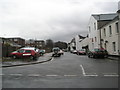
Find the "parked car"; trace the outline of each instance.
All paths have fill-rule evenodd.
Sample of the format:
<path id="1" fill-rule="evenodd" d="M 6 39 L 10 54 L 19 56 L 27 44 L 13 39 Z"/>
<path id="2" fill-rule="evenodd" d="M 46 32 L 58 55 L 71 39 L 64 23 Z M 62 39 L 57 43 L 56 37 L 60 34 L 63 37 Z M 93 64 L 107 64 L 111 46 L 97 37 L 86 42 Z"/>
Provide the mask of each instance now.
<path id="1" fill-rule="evenodd" d="M 64 55 L 64 51 L 62 50 L 60 50 L 61 55 Z"/>
<path id="2" fill-rule="evenodd" d="M 102 48 L 97 48 L 93 49 L 93 50 L 88 52 L 88 56 L 89 58 L 93 58 L 102 57 L 103 58 L 108 56 L 108 54 L 107 50 L 106 50 Z"/>
<path id="3" fill-rule="evenodd" d="M 53 50 L 52 56 L 55 57 L 60 57 L 61 56 L 60 49 L 59 47 L 57 47 L 53 48 L 52 52 Z"/>
<path id="4" fill-rule="evenodd" d="M 32 47 L 31 49 L 30 47 L 28 48 L 29 47 L 25 48 L 27 47 L 19 49 L 16 51 L 15 51 L 10 54 L 12 58 L 13 56 L 14 59 L 19 58 L 30 58 L 32 60 L 37 58 L 38 57 L 39 57 L 38 49 Z"/>
<path id="5" fill-rule="evenodd" d="M 39 53 L 41 56 L 45 54 L 45 50 L 41 49 L 40 51 L 39 49 Z"/>
<path id="6" fill-rule="evenodd" d="M 72 50 L 71 53 L 76 54 L 77 54 L 77 50 Z"/>
<path id="7" fill-rule="evenodd" d="M 86 50 L 85 49 L 81 49 L 77 51 L 77 55 L 86 55 Z"/>

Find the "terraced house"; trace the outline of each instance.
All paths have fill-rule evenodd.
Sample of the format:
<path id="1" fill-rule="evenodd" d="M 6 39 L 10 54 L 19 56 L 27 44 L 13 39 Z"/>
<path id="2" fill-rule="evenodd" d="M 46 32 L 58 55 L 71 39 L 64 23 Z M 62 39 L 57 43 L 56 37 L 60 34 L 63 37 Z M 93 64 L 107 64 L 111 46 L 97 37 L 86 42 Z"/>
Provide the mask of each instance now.
<path id="1" fill-rule="evenodd" d="M 112 55 L 118 55 L 116 56 L 120 55 L 120 11 L 119 9 L 116 13 L 106 14 L 95 14 L 91 16 L 88 27 L 89 37 L 89 50 L 91 50 L 97 47 L 98 48 L 105 48 L 111 56 Z"/>

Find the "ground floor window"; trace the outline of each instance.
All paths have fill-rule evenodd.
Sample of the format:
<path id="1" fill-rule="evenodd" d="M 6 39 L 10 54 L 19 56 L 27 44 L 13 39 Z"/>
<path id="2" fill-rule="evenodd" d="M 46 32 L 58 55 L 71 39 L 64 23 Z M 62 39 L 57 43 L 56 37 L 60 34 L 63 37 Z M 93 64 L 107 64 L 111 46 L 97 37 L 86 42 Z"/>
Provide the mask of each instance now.
<path id="1" fill-rule="evenodd" d="M 115 42 L 111 43 L 113 44 L 113 50 L 115 53 L 116 49 L 116 43 Z"/>

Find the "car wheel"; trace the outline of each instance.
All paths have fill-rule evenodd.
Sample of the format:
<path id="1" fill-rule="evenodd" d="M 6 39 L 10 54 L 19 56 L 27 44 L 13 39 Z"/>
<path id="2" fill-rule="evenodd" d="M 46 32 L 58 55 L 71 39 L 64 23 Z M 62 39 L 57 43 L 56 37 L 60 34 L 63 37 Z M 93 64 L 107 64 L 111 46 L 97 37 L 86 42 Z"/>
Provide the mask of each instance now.
<path id="1" fill-rule="evenodd" d="M 15 59 L 18 57 L 15 55 L 13 55 L 12 58 Z"/>
<path id="2" fill-rule="evenodd" d="M 30 56 L 30 60 L 33 60 L 35 58 L 32 56 Z"/>
<path id="3" fill-rule="evenodd" d="M 90 58 L 90 55 L 87 56 Z"/>

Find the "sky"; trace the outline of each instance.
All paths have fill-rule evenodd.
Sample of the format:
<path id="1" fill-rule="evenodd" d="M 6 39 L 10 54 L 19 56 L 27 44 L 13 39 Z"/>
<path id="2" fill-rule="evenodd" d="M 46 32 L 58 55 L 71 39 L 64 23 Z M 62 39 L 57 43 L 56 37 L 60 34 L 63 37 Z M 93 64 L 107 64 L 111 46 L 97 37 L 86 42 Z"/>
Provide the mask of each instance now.
<path id="1" fill-rule="evenodd" d="M 119 0 L 0 0 L 0 37 L 20 37 L 26 39 L 26 40 L 31 39 L 42 40 L 51 39 L 54 41 L 61 41 L 70 42 L 70 40 L 74 37 L 79 34 L 85 36 L 87 35 L 88 31 L 88 24 L 91 14 L 97 14 L 112 13 L 116 13 L 118 9 L 118 4 Z"/>

